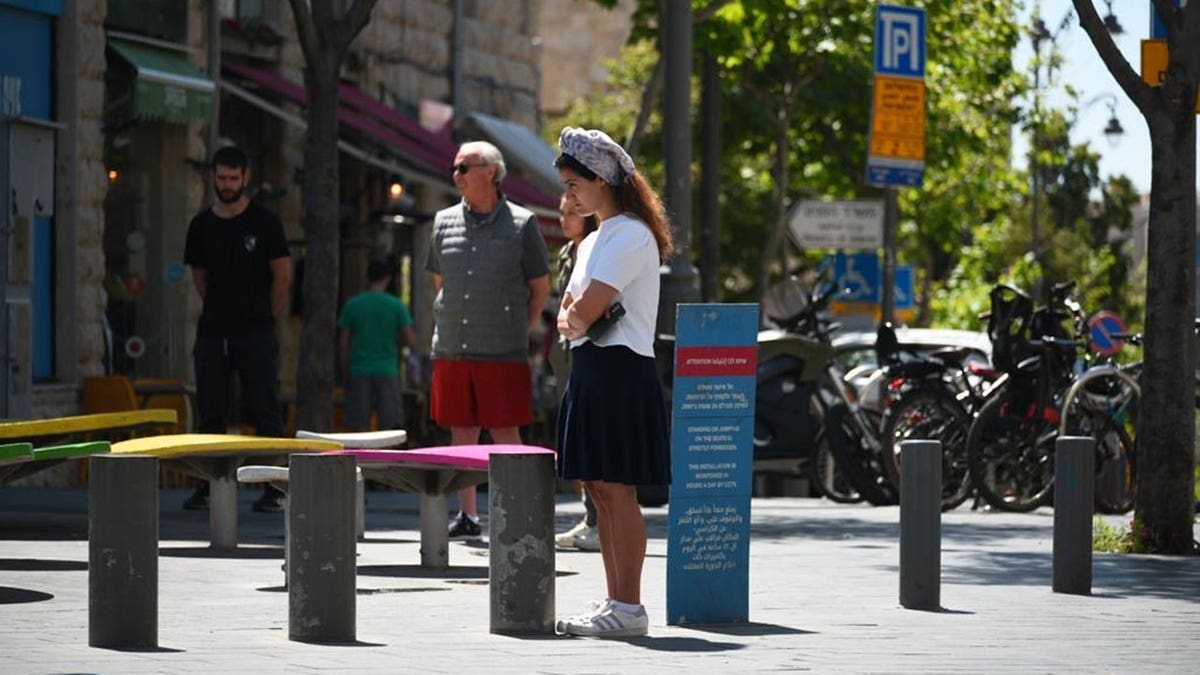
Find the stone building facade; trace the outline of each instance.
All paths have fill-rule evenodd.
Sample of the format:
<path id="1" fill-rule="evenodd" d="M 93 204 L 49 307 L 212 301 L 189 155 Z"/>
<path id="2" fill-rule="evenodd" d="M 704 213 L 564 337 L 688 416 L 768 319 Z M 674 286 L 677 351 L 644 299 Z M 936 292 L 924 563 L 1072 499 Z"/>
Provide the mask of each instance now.
<path id="1" fill-rule="evenodd" d="M 113 106 L 114 38 L 181 54 L 199 73 L 208 78 L 207 0 L 185 0 L 182 33 L 165 39 L 153 30 L 131 36 L 112 27 L 113 0 L 63 0 L 54 18 L 54 121 L 61 125 L 56 142 L 56 182 L 53 374 L 33 382 L 32 416 L 41 417 L 78 413 L 81 379 L 115 370 L 112 353 L 122 351 L 121 335 L 107 345 L 115 302 L 122 302 L 122 282 L 139 275 L 144 286 L 137 298 L 139 311 L 128 332 L 145 333 L 150 348 L 134 363 L 138 377 L 171 377 L 193 382 L 190 354 L 200 303 L 187 275 L 165 284 L 164 272 L 180 261 L 188 220 L 211 199 L 203 163 L 210 152 L 208 123 L 194 119 L 179 124 L 139 118 L 122 127 L 105 118 Z M 436 114 L 458 103 L 460 140 L 478 133 L 465 122 L 465 112 L 485 113 L 536 132 L 541 118 L 541 12 L 554 3 L 535 0 L 379 0 L 370 23 L 355 42 L 343 71 L 344 80 L 391 109 L 417 120 L 428 101 Z M 288 2 L 248 3 L 223 1 L 224 21 L 220 42 L 223 62 L 242 60 L 300 85 L 304 64 Z M 280 192 L 270 204 L 283 218 L 289 239 L 302 251 L 300 188 L 295 176 L 303 167 L 304 129 L 264 111 L 254 133 L 262 132 L 272 148 L 261 159 L 257 177 Z M 382 206 L 378 189 L 385 172 L 342 153 L 343 211 L 351 225 L 367 231 L 362 253 L 344 256 L 343 297 L 360 289 L 365 280 L 356 279 L 368 253 L 394 244 L 396 232 L 383 232 L 376 217 Z M 282 390 L 294 390 L 300 318 L 291 316 L 280 325 Z M 415 211 L 430 213 L 456 199 L 447 174 L 443 186 L 412 183 Z M 424 275 L 422 247 L 428 224 L 411 226 L 407 265 L 414 287 Z M 277 39 L 254 45 L 251 58 L 237 51 L 238 27 L 266 25 Z M 125 276 L 114 269 L 113 247 L 136 241 L 138 273 Z M 236 141 L 236 128 L 227 128 L 225 110 L 237 111 L 228 92 L 219 87 L 220 137 Z M 428 325 L 429 289 L 413 288 L 411 298 L 418 325 Z M 256 92 L 282 112 L 303 118 L 304 107 L 266 90 Z M 350 142 L 370 146 L 379 155 L 379 145 L 350 130 L 344 134 Z M 387 165 L 408 166 L 394 148 Z M 130 157 L 130 164 L 115 165 L 114 157 Z M 256 8 L 257 16 L 239 15 L 245 8 Z M 165 6 L 142 3 L 156 11 Z"/>
<path id="2" fill-rule="evenodd" d="M 608 82 L 607 62 L 619 57 L 632 29 L 632 17 L 636 7 L 635 0 L 620 0 L 612 10 L 606 9 L 588 0 L 543 0 L 539 3 L 538 32 L 540 47 L 540 103 L 542 112 L 547 115 L 560 115 L 572 101 L 602 91 Z"/>

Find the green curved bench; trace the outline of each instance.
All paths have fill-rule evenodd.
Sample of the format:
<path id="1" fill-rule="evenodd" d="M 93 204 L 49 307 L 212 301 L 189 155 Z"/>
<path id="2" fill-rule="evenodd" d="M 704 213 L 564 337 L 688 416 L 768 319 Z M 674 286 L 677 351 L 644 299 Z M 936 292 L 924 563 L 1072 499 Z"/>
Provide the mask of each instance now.
<path id="1" fill-rule="evenodd" d="M 25 442 L 0 445 L 0 466 L 29 461 L 33 458 L 32 449 L 32 444 Z"/>
<path id="2" fill-rule="evenodd" d="M 107 454 L 110 450 L 110 443 L 106 441 L 90 441 L 84 442 L 36 447 L 29 443 L 19 443 L 0 445 L 0 483 L 10 481 L 39 471 L 65 460 L 83 458 L 98 454 Z M 27 449 L 24 455 L 19 452 L 22 447 Z M 7 458 L 11 452 L 11 458 Z"/>

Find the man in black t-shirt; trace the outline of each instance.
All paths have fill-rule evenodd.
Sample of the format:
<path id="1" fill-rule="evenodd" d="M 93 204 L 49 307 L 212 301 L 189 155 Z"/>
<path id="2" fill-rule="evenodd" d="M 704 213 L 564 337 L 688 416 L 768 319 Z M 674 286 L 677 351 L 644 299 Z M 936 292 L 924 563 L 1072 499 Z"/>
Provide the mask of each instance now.
<path id="1" fill-rule="evenodd" d="M 193 281 L 203 303 L 194 350 L 199 433 L 226 433 L 228 421 L 228 394 L 231 375 L 237 375 L 245 409 L 257 435 L 279 437 L 283 432 L 283 421 L 276 390 L 278 371 L 278 351 L 273 318 L 282 311 L 290 282 L 290 259 L 282 225 L 277 216 L 248 198 L 245 191 L 251 177 L 245 152 L 229 145 L 213 155 L 213 185 L 217 201 L 191 219 L 183 261 L 192 268 Z M 282 511 L 281 493 L 269 487 L 254 505 L 256 511 Z M 207 507 L 206 485 L 184 504 L 186 509 Z"/>

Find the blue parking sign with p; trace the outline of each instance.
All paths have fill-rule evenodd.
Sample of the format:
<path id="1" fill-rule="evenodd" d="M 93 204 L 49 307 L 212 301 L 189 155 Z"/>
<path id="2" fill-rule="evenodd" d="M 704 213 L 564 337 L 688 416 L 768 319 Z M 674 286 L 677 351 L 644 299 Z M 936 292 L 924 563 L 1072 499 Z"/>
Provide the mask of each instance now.
<path id="1" fill-rule="evenodd" d="M 880 5 L 877 9 L 876 17 L 875 54 L 875 73 L 880 74 L 924 78 L 925 74 L 925 12 L 921 9 L 898 6 Z"/>

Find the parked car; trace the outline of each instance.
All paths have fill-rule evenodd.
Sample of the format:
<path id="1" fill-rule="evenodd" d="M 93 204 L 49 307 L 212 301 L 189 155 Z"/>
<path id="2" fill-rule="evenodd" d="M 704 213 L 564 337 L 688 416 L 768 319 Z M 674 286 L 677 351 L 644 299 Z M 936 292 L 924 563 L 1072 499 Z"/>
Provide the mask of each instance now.
<path id="1" fill-rule="evenodd" d="M 847 371 L 847 380 L 853 384 L 858 394 L 860 406 L 882 416 L 884 406 L 883 389 L 883 374 L 878 367 L 875 349 L 876 331 L 851 331 L 835 335 L 833 341 L 836 357 Z M 902 328 L 895 329 L 900 348 L 899 357 L 903 360 L 947 348 L 964 348 L 968 350 L 965 361 L 975 361 L 984 365 L 990 364 L 991 343 L 986 333 L 966 330 L 933 328 Z"/>

